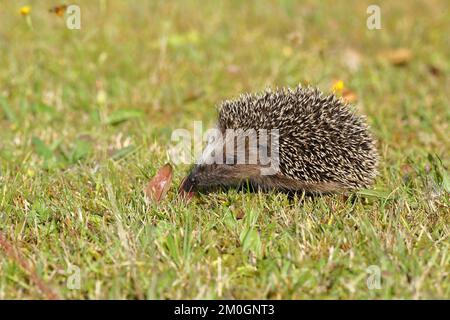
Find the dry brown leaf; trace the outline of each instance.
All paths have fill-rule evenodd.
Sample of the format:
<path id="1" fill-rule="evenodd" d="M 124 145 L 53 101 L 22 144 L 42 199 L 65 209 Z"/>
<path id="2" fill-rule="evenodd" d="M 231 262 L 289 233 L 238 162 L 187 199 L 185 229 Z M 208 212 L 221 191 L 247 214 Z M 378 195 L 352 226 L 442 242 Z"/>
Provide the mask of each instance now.
<path id="1" fill-rule="evenodd" d="M 61 17 L 63 17 L 67 9 L 67 5 L 57 5 L 59 6 L 55 6 L 50 9 L 49 10 L 50 13 L 54 13 L 58 16 Z"/>
<path id="2" fill-rule="evenodd" d="M 238 65 L 232 64 L 231 64 L 227 66 L 227 69 L 226 69 L 229 74 L 237 74 L 239 73 L 241 69 Z"/>
<path id="3" fill-rule="evenodd" d="M 442 75 L 442 73 L 441 69 L 434 65 L 429 65 L 428 68 L 428 70 L 433 76 L 438 77 Z"/>
<path id="4" fill-rule="evenodd" d="M 235 216 L 237 220 L 240 220 L 244 218 L 245 216 L 245 214 L 243 210 L 242 209 L 238 209 L 236 213 L 235 211 Z"/>
<path id="5" fill-rule="evenodd" d="M 348 103 L 355 103 L 357 100 L 358 99 L 356 93 L 349 89 L 345 88 L 342 93 L 342 96 L 344 100 Z"/>
<path id="6" fill-rule="evenodd" d="M 154 202 L 158 203 L 164 199 L 170 187 L 172 179 L 173 172 L 172 168 L 170 164 L 166 164 L 160 168 L 156 175 L 149 181 L 147 185 L 144 189 L 144 193 L 147 199 Z"/>
<path id="7" fill-rule="evenodd" d="M 409 63 L 412 58 L 412 53 L 410 49 L 404 48 L 400 48 L 398 49 L 392 50 L 385 53 L 382 55 L 392 64 L 398 66 L 403 66 Z"/>
<path id="8" fill-rule="evenodd" d="M 242 208 L 235 208 L 237 207 L 233 204 L 234 205 L 229 206 L 229 209 L 232 213 L 234 217 L 238 220 L 240 220 L 244 218 L 245 217 L 245 213 Z"/>
<path id="9" fill-rule="evenodd" d="M 186 102 L 191 102 L 197 100 L 203 96 L 204 95 L 204 91 L 200 90 L 190 90 L 186 95 L 183 100 L 183 102 L 188 103 Z"/>
<path id="10" fill-rule="evenodd" d="M 303 38 L 302 33 L 301 33 L 298 31 L 293 31 L 287 35 L 287 38 L 290 43 L 295 46 L 300 46 L 303 42 Z"/>

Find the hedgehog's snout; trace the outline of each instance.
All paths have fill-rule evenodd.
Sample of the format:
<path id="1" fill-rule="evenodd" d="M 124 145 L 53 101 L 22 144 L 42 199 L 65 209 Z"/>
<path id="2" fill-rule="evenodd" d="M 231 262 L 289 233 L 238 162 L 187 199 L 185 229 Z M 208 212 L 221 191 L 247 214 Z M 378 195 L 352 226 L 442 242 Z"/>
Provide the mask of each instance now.
<path id="1" fill-rule="evenodd" d="M 191 192 L 198 191 L 198 190 L 202 183 L 202 178 L 206 169 L 201 166 L 198 165 L 193 168 L 192 169 L 188 175 L 183 181 L 181 187 L 182 190 L 186 192 Z"/>
<path id="2" fill-rule="evenodd" d="M 220 177 L 218 174 L 218 166 L 214 164 L 210 165 L 201 164 L 195 166 L 188 175 L 183 181 L 180 188 L 185 192 L 190 192 L 201 191 L 210 187 L 220 182 Z"/>
<path id="3" fill-rule="evenodd" d="M 180 185 L 179 190 L 178 192 L 180 197 L 186 201 L 188 201 L 194 196 L 194 192 L 196 188 L 196 184 L 197 182 L 195 176 L 191 173 L 183 179 Z"/>
<path id="4" fill-rule="evenodd" d="M 185 177 L 181 184 L 180 189 L 180 191 L 189 192 L 191 192 L 195 190 L 196 188 L 197 180 L 192 170 L 187 177 Z"/>

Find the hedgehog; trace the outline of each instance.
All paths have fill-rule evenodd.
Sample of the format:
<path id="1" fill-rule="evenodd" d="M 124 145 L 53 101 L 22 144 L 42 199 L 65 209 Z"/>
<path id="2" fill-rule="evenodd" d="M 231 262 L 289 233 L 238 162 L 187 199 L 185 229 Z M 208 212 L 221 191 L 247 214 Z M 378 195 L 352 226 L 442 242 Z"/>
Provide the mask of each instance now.
<path id="1" fill-rule="evenodd" d="M 269 191 L 319 193 L 334 193 L 370 187 L 377 174 L 378 155 L 375 141 L 363 116 L 358 115 L 343 99 L 331 94 L 324 94 L 315 88 L 299 86 L 295 88 L 268 89 L 256 94 L 243 94 L 235 99 L 223 101 L 218 107 L 217 135 L 209 140 L 200 157 L 180 186 L 180 192 L 192 196 L 195 191 L 208 192 L 221 188 L 237 188 L 249 186 L 254 190 Z"/>

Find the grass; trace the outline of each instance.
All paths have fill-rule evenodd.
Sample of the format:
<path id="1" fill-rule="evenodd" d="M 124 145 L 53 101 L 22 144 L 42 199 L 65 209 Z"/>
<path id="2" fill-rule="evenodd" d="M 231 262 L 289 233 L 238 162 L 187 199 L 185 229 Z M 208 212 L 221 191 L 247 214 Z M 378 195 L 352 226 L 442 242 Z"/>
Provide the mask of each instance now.
<path id="1" fill-rule="evenodd" d="M 287 299 L 324 298 L 357 299 L 450 298 L 449 265 L 449 122 L 449 7 L 447 1 L 380 2 L 382 30 L 366 29 L 366 10 L 371 1 L 337 2 L 295 1 L 242 2 L 188 1 L 79 1 L 82 15 L 82 30 L 67 30 L 63 19 L 47 11 L 55 2 L 28 0 L 3 2 L 0 14 L 0 128 L 0 228 L 3 251 L 0 255 L 0 299 L 49 298 L 54 294 L 63 298 L 138 298 Z M 177 201 L 175 185 L 160 205 L 145 203 L 142 188 L 168 159 L 171 132 L 177 128 L 192 129 L 193 120 L 202 121 L 205 127 L 214 125 L 216 103 L 246 91 L 259 91 L 267 87 L 312 84 L 327 92 L 338 78 L 358 97 L 356 108 L 366 116 L 379 143 L 381 159 L 380 172 L 373 190 L 360 192 L 348 197 L 337 195 L 289 200 L 284 194 L 252 194 L 234 191 L 201 196 L 186 206 Z M 381 269 L 381 288 L 369 291 L 367 267 L 374 265 Z M 394 65 L 388 54 L 398 48 L 406 48 L 411 54 L 401 66 Z M 79 267 L 81 278 L 79 290 L 68 289 L 71 273 L 66 273 L 70 265 Z M 32 30 L 18 11 L 21 5 L 31 5 Z M 174 168 L 174 185 L 179 183 L 189 167 L 177 164 Z"/>

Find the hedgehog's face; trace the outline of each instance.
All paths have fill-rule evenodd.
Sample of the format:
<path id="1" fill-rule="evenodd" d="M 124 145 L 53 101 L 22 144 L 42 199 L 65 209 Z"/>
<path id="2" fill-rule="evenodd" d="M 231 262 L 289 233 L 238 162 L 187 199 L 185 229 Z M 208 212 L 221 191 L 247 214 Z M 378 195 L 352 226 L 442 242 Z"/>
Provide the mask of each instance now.
<path id="1" fill-rule="evenodd" d="M 188 193 L 196 191 L 204 192 L 220 188 L 237 187 L 245 181 L 260 175 L 260 166 L 255 163 L 251 163 L 250 159 L 257 159 L 258 148 L 249 148 L 250 143 L 245 144 L 246 139 L 240 139 L 233 133 L 226 133 L 225 138 L 215 139 L 207 145 L 198 161 L 198 164 L 193 167 L 189 174 L 183 181 L 180 190 Z M 241 140 L 245 142 L 242 146 L 234 144 L 235 138 L 239 144 Z M 245 134 L 244 138 L 249 136 L 247 133 L 238 131 L 239 134 Z M 232 146 L 232 148 L 227 148 L 224 146 Z M 232 151 L 227 153 L 230 149 Z"/>
<path id="2" fill-rule="evenodd" d="M 226 181 L 226 177 L 229 176 L 229 172 L 233 170 L 233 166 L 222 164 L 223 159 L 216 159 L 215 155 L 217 150 L 223 149 L 223 140 L 216 138 L 209 142 L 203 151 L 201 157 L 198 159 L 198 163 L 191 170 L 188 176 L 184 179 L 181 187 L 183 191 L 187 192 L 196 191 L 205 191 L 221 185 Z"/>
<path id="3" fill-rule="evenodd" d="M 184 180 L 181 186 L 182 190 L 186 192 L 197 191 L 204 191 L 213 187 L 217 187 L 221 185 L 228 172 L 232 170 L 231 166 L 226 165 L 210 164 L 201 164 L 193 167 L 193 168 L 189 174 Z"/>
<path id="4" fill-rule="evenodd" d="M 211 169 L 206 167 L 206 165 L 195 165 L 189 174 L 184 180 L 181 186 L 183 190 L 187 192 L 194 191 L 198 191 L 200 185 L 204 184 Z"/>
<path id="5" fill-rule="evenodd" d="M 209 164 L 199 164 L 194 167 L 189 174 L 183 181 L 180 188 L 180 191 L 187 193 L 198 191 L 202 192 L 206 192 L 222 188 L 237 187 L 241 186 L 245 182 L 260 177 L 260 169 L 258 166 L 250 165 Z"/>

